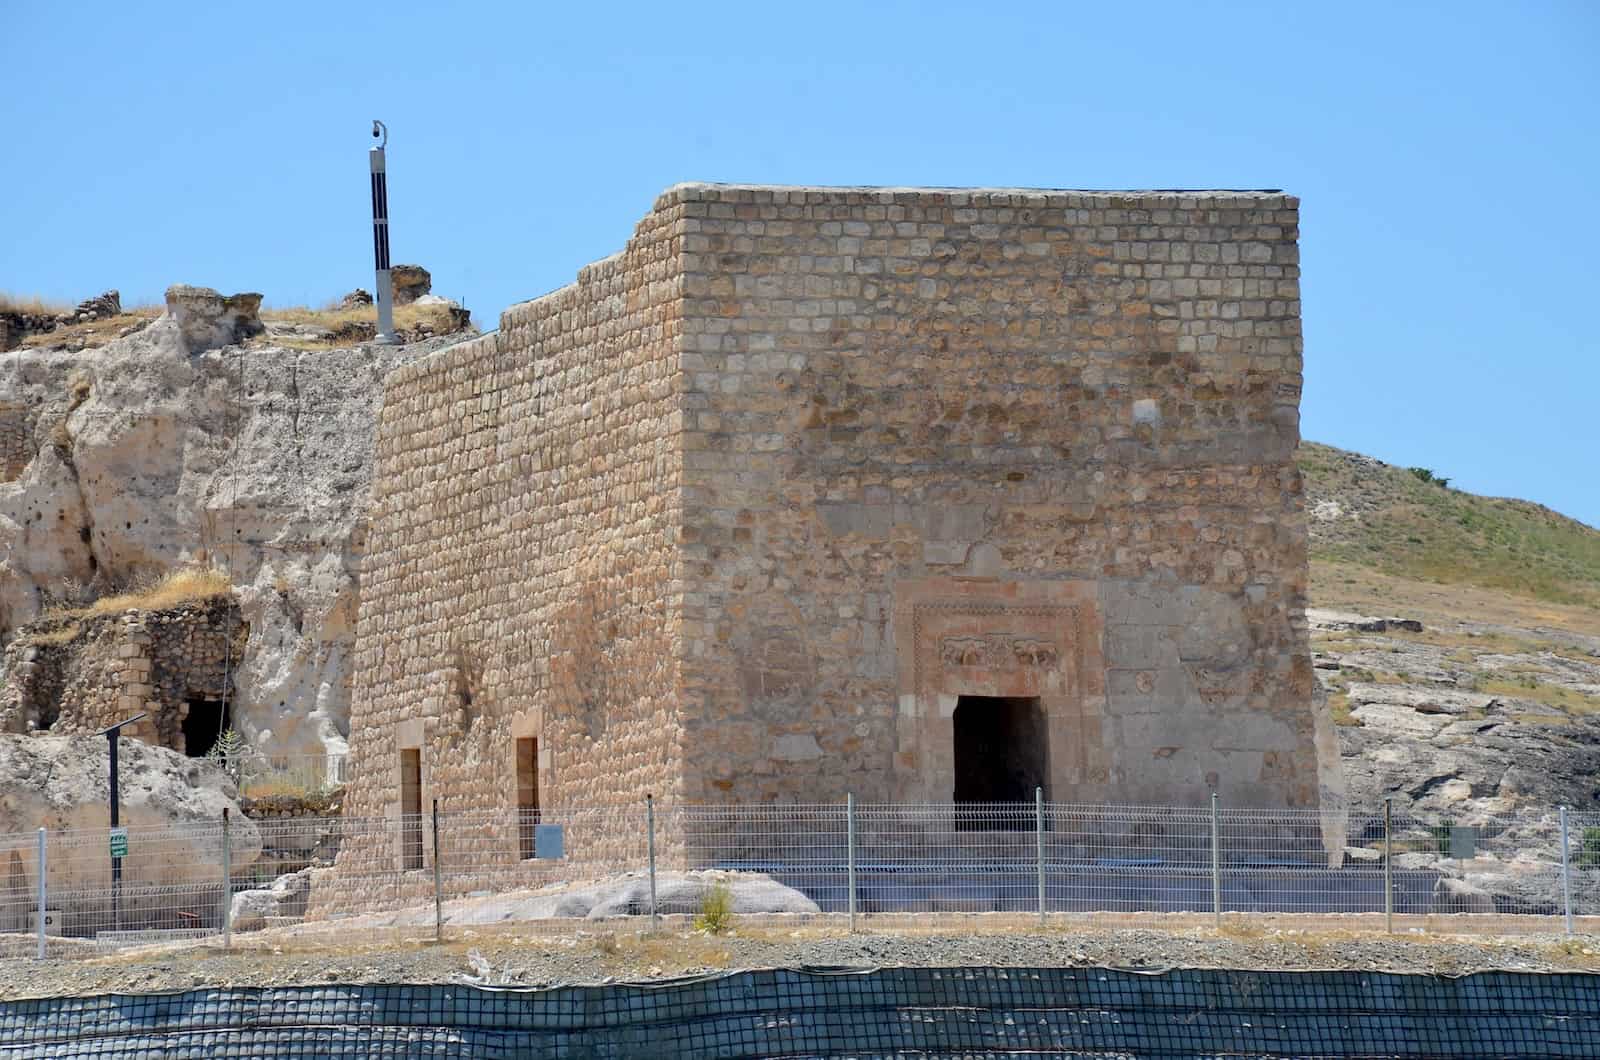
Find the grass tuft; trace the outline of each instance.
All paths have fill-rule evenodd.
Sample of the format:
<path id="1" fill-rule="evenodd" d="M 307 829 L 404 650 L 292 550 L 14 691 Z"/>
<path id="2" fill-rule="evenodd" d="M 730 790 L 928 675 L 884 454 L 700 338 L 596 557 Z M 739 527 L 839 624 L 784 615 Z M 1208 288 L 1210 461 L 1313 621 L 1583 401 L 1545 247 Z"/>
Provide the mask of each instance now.
<path id="1" fill-rule="evenodd" d="M 694 925 L 696 929 L 711 935 L 722 935 L 732 926 L 734 901 L 731 890 L 727 884 L 720 881 L 711 885 L 702 895 L 699 913 L 695 916 Z"/>
<path id="2" fill-rule="evenodd" d="M 146 585 L 100 599 L 84 607 L 57 609 L 49 617 L 68 618 L 97 617 L 132 610 L 158 611 L 168 609 L 179 605 L 228 595 L 234 589 L 231 580 L 225 572 L 215 567 L 188 566 L 175 569 Z"/>
<path id="3" fill-rule="evenodd" d="M 0 313 L 8 312 L 35 315 L 60 315 L 74 310 L 77 306 L 43 298 L 37 295 L 22 295 L 9 292 L 0 291 Z"/>
<path id="4" fill-rule="evenodd" d="M 69 622 L 58 628 L 44 632 L 24 634 L 25 640 L 28 644 L 44 646 L 63 646 L 75 639 L 82 632 L 82 627 L 76 622 Z"/>
<path id="5" fill-rule="evenodd" d="M 300 349 L 329 349 L 369 339 L 376 326 L 376 308 L 372 306 L 342 308 L 335 302 L 321 308 L 300 307 L 283 307 L 260 310 L 259 317 L 263 322 L 308 325 L 329 329 L 330 335 L 324 339 L 304 339 L 281 335 L 265 335 L 258 338 L 257 342 Z M 397 332 L 415 331 L 424 324 L 435 334 L 445 334 L 455 330 L 450 307 L 436 304 L 418 305 L 413 303 L 394 307 L 394 321 Z"/>

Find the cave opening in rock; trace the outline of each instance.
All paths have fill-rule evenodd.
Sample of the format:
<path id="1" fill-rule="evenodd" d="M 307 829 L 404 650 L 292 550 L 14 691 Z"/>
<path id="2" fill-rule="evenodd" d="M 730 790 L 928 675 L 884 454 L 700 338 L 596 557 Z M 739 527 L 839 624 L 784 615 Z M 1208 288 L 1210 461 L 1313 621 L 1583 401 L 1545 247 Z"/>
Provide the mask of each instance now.
<path id="1" fill-rule="evenodd" d="M 954 761 L 954 801 L 957 805 L 957 827 L 961 830 L 1031 830 L 1034 826 L 1033 802 L 1036 788 L 1045 787 L 1048 730 L 1038 697 L 960 696 L 953 715 Z M 1004 803 L 1027 803 L 1028 808 L 993 806 Z"/>
<path id="2" fill-rule="evenodd" d="M 230 711 L 225 701 L 197 698 L 188 700 L 188 710 L 182 724 L 184 751 L 189 757 L 202 757 L 211 751 L 224 731 L 228 729 L 230 722 Z"/>

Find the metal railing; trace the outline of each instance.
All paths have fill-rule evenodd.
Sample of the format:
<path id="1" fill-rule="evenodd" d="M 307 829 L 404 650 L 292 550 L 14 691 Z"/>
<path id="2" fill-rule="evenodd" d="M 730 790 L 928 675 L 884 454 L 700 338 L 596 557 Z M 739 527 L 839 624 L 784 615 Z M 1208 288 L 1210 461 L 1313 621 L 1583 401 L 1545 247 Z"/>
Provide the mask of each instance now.
<path id="1" fill-rule="evenodd" d="M 1600 931 L 1600 814 L 1549 810 L 1467 820 L 1425 820 L 1384 806 L 1334 815 L 1315 810 L 1115 806 L 1046 803 L 1041 794 L 1031 803 L 967 805 L 878 804 L 675 806 L 656 804 L 378 817 L 298 817 L 0 835 L 0 953 L 77 956 L 140 943 L 205 939 L 231 945 L 295 934 L 327 938 L 389 930 L 412 934 L 513 924 L 520 930 L 568 930 L 615 918 L 679 919 L 714 930 L 750 918 L 928 931 L 1061 925 L 1225 927 L 1231 922 L 1364 930 L 1510 933 Z"/>

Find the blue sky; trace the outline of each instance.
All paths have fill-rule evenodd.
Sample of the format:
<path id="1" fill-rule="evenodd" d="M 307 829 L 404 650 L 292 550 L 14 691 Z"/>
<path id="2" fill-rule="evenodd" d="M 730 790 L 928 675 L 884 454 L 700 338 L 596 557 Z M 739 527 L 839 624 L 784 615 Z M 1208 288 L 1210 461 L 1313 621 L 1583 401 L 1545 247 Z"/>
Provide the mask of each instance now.
<path id="1" fill-rule="evenodd" d="M 1600 304 L 1600 211 L 1592 200 L 1600 154 L 1600 5 L 1583 3 L 1089 4 L 412 4 L 144 5 L 2 1 L 0 288 L 72 301 L 117 286 L 127 301 L 155 301 L 173 281 L 264 292 L 269 304 L 321 303 L 372 281 L 365 153 L 371 117 L 389 123 L 393 259 L 427 265 L 438 293 L 463 298 L 487 327 L 505 306 L 569 282 L 583 263 L 618 249 L 659 190 L 681 180 L 1068 187 L 1281 187 L 1303 197 L 1304 436 L 1438 471 L 1474 492 L 1528 497 L 1600 526 L 1600 363 L 1592 313 Z"/>

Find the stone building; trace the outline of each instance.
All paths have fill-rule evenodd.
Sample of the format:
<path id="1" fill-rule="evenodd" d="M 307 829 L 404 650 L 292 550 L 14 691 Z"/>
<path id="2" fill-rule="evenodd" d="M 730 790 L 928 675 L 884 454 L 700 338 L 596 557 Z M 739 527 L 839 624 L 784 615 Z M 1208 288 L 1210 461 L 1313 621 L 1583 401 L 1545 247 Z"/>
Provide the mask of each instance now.
<path id="1" fill-rule="evenodd" d="M 0 731 L 17 733 L 47 731 L 59 734 L 92 733 L 142 713 L 147 715 L 124 730 L 128 736 L 196 757 L 206 754 L 231 723 L 229 708 L 233 679 L 249 631 L 233 595 L 223 595 L 161 609 L 42 618 L 22 628 L 0 657 Z"/>
<path id="2" fill-rule="evenodd" d="M 1301 369 L 1296 198 L 1275 192 L 1139 192 L 761 187 L 684 184 L 663 193 L 621 253 L 581 269 L 575 284 L 505 311 L 499 330 L 396 370 L 386 384 L 356 648 L 347 815 L 417 814 L 436 797 L 442 811 L 615 803 L 655 796 L 680 803 L 882 801 L 957 803 L 1032 799 L 1035 785 L 1052 801 L 1201 805 L 1214 790 L 1231 806 L 1313 806 L 1319 795 L 1311 668 L 1303 608 L 1307 571 L 1297 447 Z"/>

